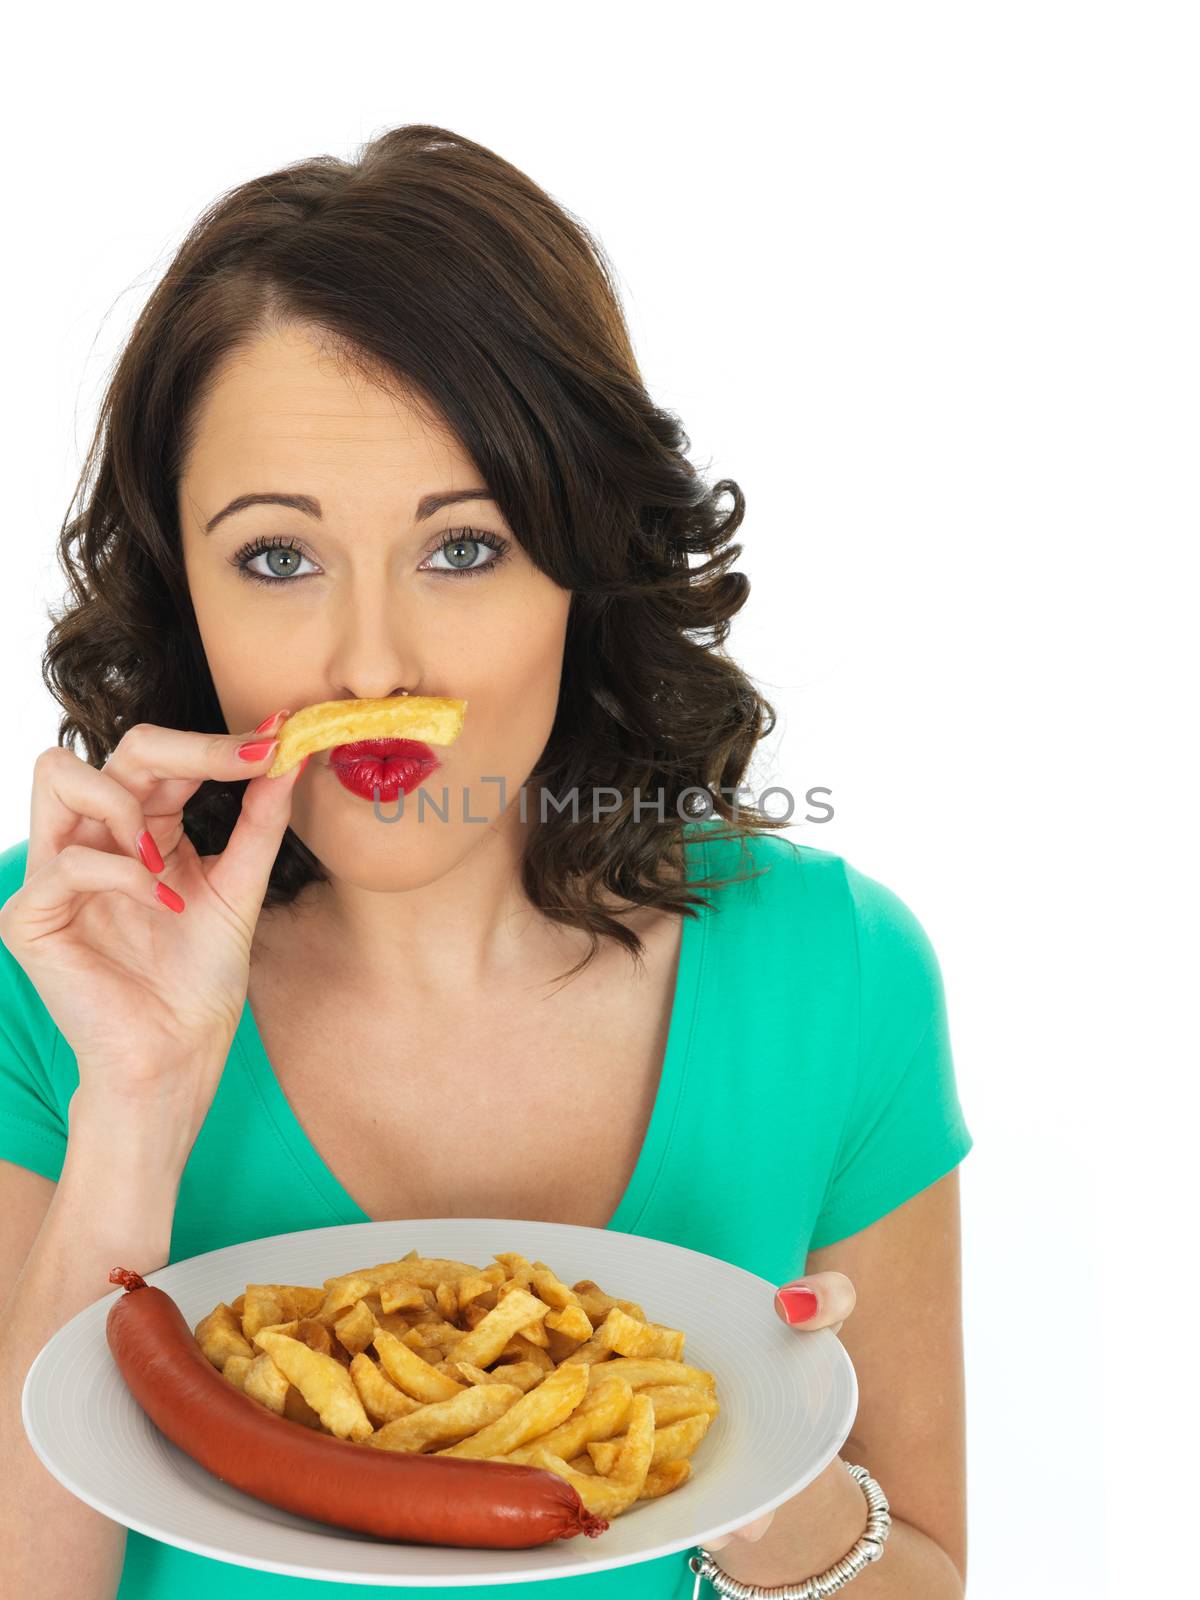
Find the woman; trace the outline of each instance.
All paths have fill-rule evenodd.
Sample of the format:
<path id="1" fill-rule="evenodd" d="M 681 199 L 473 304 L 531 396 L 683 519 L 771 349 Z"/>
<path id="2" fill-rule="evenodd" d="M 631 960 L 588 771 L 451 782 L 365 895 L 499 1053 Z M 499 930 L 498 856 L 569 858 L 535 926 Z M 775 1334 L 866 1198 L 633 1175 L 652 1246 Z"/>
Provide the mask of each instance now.
<path id="1" fill-rule="evenodd" d="M 19 1425 L 19 1387 L 37 1349 L 70 1316 L 105 1293 L 114 1260 L 141 1272 L 246 1238 L 367 1219 L 460 1215 L 541 1219 L 645 1233 L 728 1259 L 781 1285 L 774 1307 L 796 1330 L 839 1330 L 858 1371 L 861 1409 L 842 1454 L 797 1498 L 708 1546 L 731 1577 L 770 1586 L 826 1572 L 863 1534 L 868 1506 L 845 1464 L 865 1464 L 889 1497 L 894 1522 L 884 1558 L 854 1579 L 867 1597 L 962 1594 L 965 1536 L 957 1165 L 971 1145 L 956 1095 L 938 961 L 908 907 L 837 855 L 789 843 L 739 789 L 774 712 L 720 647 L 748 589 L 730 540 L 744 509 L 736 484 L 705 485 L 687 460 L 681 425 L 646 397 L 603 256 L 584 229 L 497 155 L 444 129 L 409 125 L 373 141 L 355 165 L 320 158 L 242 186 L 200 219 L 143 311 L 112 380 L 84 476 L 89 492 L 60 540 L 73 597 L 49 636 L 44 675 L 66 714 L 34 772 L 29 837 L 0 856 L 5 1029 L 0 1075 L 0 1204 L 16 1221 L 4 1266 L 4 1470 L 15 1503 L 0 1557 L 40 1597 L 317 1594 L 316 1584 L 215 1563 L 116 1526 L 62 1490 L 32 1454 Z M 326 751 L 281 779 L 267 776 L 281 717 L 311 702 L 407 694 L 465 698 L 467 723 L 436 769 L 404 768 L 402 814 L 348 790 Z M 557 1584 L 603 1595 L 692 1593 L 686 1553 Z"/>

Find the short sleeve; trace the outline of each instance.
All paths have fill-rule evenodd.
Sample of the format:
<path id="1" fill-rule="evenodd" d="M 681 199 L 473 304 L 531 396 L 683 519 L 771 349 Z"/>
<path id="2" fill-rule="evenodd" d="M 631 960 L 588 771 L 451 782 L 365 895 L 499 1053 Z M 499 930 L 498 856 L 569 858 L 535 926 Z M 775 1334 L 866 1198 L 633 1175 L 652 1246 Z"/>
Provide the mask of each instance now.
<path id="1" fill-rule="evenodd" d="M 65 1157 L 68 1133 L 66 1110 L 56 1093 L 53 1066 L 58 1030 L 23 968 L 0 940 L 0 1157 L 58 1182 Z M 0 851 L 0 905 L 24 883 L 28 840 Z"/>
<path id="2" fill-rule="evenodd" d="M 959 1101 L 940 964 L 924 929 L 908 906 L 890 889 L 844 863 L 852 905 L 858 976 L 857 1074 L 836 1161 L 809 1243 L 816 1250 L 864 1229 L 951 1171 L 974 1145 Z"/>

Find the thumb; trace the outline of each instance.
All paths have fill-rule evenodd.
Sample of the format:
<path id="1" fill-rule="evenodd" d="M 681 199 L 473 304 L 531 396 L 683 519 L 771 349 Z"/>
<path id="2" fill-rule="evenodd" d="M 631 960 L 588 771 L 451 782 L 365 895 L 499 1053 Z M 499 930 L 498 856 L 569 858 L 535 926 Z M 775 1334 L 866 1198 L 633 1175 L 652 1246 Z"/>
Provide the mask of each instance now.
<path id="1" fill-rule="evenodd" d="M 239 916 L 252 926 L 256 921 L 266 894 L 272 869 L 289 822 L 295 787 L 307 762 L 307 758 L 276 779 L 263 774 L 249 781 L 243 794 L 240 815 L 224 850 L 213 864 L 208 875 L 209 886 Z"/>
<path id="2" fill-rule="evenodd" d="M 836 1334 L 855 1307 L 856 1295 L 852 1281 L 845 1274 L 835 1271 L 821 1271 L 790 1282 L 776 1289 L 774 1304 L 777 1314 L 790 1325 L 808 1329 L 828 1328 Z"/>

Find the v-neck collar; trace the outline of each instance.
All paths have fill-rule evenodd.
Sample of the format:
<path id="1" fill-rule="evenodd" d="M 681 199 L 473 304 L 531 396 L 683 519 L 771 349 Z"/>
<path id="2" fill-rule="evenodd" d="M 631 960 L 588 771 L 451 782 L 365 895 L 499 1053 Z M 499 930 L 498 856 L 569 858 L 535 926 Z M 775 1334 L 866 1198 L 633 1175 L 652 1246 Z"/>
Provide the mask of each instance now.
<path id="1" fill-rule="evenodd" d="M 710 914 L 702 905 L 694 918 L 684 916 L 668 1037 L 655 1101 L 643 1144 L 632 1174 L 606 1230 L 632 1232 L 646 1212 L 666 1163 L 692 1049 Z M 272 1067 L 247 996 L 233 1042 L 277 1135 L 303 1179 L 315 1190 L 338 1223 L 359 1223 L 371 1220 L 321 1158 L 287 1098 Z M 707 842 L 702 821 L 694 839 L 687 839 L 688 882 L 694 881 L 692 846 L 700 857 L 702 876 L 709 877 Z"/>

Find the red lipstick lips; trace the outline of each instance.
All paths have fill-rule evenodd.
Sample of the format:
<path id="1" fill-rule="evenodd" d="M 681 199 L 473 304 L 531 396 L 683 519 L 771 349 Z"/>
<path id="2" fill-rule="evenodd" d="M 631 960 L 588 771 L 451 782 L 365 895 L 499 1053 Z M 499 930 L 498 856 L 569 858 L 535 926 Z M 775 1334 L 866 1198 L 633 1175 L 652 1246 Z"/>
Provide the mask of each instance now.
<path id="1" fill-rule="evenodd" d="M 378 789 L 380 803 L 392 800 L 401 789 L 406 795 L 420 785 L 440 764 L 430 748 L 424 742 L 400 739 L 371 739 L 336 746 L 331 749 L 329 763 L 335 775 L 345 788 L 365 799 L 373 799 Z"/>

